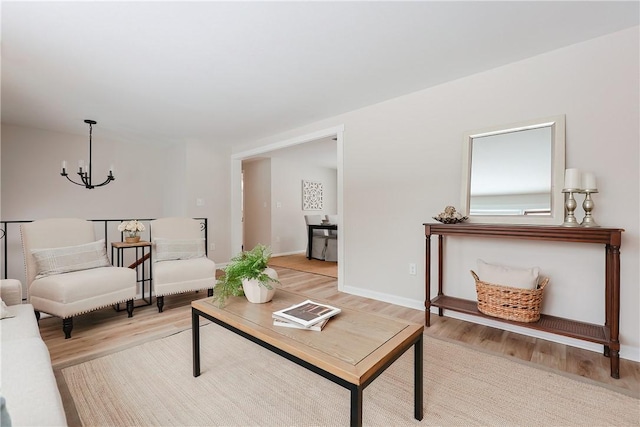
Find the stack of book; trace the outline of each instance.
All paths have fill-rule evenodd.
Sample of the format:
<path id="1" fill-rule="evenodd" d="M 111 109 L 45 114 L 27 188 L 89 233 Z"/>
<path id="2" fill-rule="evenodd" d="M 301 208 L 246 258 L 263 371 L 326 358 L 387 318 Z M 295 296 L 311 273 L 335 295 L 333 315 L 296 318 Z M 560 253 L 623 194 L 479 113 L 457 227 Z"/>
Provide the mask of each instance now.
<path id="1" fill-rule="evenodd" d="M 274 327 L 275 326 L 287 327 L 308 330 L 321 331 L 330 318 L 341 312 L 340 309 L 332 306 L 315 302 L 310 300 L 307 300 L 303 302 L 272 313 Z"/>

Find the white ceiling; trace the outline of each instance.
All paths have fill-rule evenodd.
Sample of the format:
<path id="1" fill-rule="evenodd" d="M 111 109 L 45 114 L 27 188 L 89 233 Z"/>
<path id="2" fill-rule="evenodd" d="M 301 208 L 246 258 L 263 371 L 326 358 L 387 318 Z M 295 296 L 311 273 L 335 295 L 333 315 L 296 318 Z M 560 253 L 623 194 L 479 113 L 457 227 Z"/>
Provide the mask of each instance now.
<path id="1" fill-rule="evenodd" d="M 178 141 L 205 141 L 212 144 L 234 144 L 261 138 L 362 107 L 638 24 L 638 2 L 515 2 L 397 2 L 31 2 L 2 2 L 2 123 L 86 135 L 85 117 L 98 121 L 93 133 L 130 142 L 172 143 Z"/>

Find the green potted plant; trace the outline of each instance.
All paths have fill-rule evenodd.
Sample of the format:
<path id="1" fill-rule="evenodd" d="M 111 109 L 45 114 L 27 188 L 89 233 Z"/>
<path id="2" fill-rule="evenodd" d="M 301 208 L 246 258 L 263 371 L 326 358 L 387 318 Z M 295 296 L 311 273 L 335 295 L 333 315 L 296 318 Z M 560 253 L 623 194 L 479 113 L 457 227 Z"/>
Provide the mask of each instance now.
<path id="1" fill-rule="evenodd" d="M 273 297 L 275 289 L 271 283 L 279 283 L 276 271 L 268 267 L 268 262 L 271 257 L 271 251 L 267 246 L 260 244 L 249 251 L 244 251 L 238 255 L 232 258 L 223 270 L 223 275 L 217 280 L 213 294 L 214 300 L 220 307 L 224 306 L 228 297 L 245 295 L 250 302 L 257 303 L 262 303 L 270 301 Z"/>

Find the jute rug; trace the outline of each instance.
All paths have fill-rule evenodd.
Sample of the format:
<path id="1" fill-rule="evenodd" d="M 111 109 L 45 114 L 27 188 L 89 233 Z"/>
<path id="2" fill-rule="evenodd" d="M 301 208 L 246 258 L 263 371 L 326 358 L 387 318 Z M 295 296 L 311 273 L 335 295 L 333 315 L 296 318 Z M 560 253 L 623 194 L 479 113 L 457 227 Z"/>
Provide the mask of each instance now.
<path id="1" fill-rule="evenodd" d="M 295 254 L 284 256 L 272 257 L 269 262 L 269 266 L 274 266 L 286 268 L 294 270 L 301 271 L 337 278 L 337 263 L 313 259 L 307 259 L 305 254 Z"/>
<path id="2" fill-rule="evenodd" d="M 83 426 L 341 426 L 349 424 L 349 391 L 214 324 L 201 327 L 201 353 L 202 375 L 195 379 L 192 374 L 191 331 L 186 331 L 63 369 L 62 373 Z M 424 357 L 424 420 L 419 422 L 413 418 L 413 350 L 409 351 L 364 390 L 363 425 L 384 426 L 438 425 L 445 426 L 571 426 L 638 425 L 640 421 L 640 400 L 596 385 L 579 381 L 456 344 L 425 336 Z"/>

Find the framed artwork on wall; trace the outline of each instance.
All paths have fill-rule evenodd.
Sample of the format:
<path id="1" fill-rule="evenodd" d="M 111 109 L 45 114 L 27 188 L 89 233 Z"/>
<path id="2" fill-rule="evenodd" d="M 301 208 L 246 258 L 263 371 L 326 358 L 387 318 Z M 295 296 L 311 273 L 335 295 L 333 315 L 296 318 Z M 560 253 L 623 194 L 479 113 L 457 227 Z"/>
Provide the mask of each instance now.
<path id="1" fill-rule="evenodd" d="M 302 210 L 323 210 L 323 183 L 317 182 L 302 180 Z"/>

